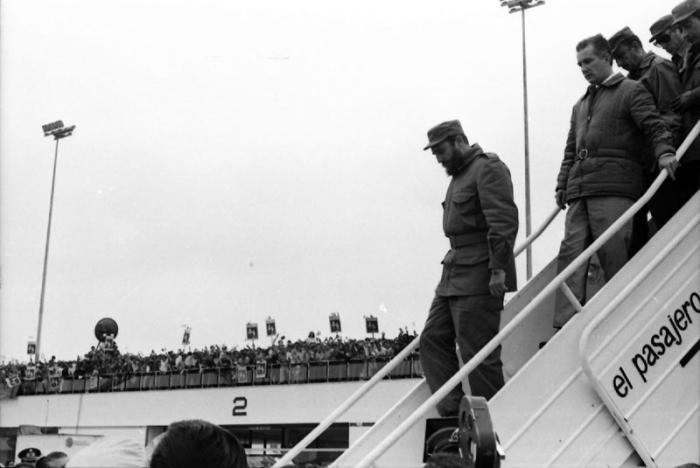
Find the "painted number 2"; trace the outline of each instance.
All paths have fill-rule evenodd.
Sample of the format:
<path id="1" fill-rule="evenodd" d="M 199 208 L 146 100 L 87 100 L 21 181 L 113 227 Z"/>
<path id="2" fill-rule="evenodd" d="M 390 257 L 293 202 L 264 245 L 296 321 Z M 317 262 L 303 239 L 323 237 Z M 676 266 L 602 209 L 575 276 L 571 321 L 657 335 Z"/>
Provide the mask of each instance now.
<path id="1" fill-rule="evenodd" d="M 246 410 L 247 406 L 247 397 L 237 397 L 233 399 L 233 405 L 232 416 L 246 416 L 247 414 Z"/>

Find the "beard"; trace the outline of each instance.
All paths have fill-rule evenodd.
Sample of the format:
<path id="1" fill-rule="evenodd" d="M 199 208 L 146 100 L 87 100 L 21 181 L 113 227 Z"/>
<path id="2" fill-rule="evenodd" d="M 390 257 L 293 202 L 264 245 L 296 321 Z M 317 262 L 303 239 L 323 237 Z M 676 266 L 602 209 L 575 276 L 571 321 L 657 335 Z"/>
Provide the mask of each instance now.
<path id="1" fill-rule="evenodd" d="M 453 176 L 460 172 L 463 165 L 463 161 L 462 158 L 455 158 L 447 164 L 444 164 L 443 166 L 448 176 Z"/>

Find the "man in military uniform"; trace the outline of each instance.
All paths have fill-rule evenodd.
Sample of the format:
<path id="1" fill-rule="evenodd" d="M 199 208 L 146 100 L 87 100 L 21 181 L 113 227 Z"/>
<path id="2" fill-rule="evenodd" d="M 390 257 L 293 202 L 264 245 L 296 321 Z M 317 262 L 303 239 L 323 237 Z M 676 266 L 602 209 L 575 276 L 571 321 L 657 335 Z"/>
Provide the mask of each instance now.
<path id="1" fill-rule="evenodd" d="M 685 64 L 685 56 L 689 48 L 689 44 L 685 39 L 679 27 L 673 24 L 675 19 L 672 14 L 667 14 L 652 24 L 649 29 L 651 35 L 650 42 L 663 49 L 671 55 L 671 59 L 679 73 L 683 72 Z"/>
<path id="2" fill-rule="evenodd" d="M 609 42 L 612 54 L 618 66 L 628 71 L 628 78 L 639 82 L 649 91 L 668 129 L 672 134 L 675 147 L 680 144 L 682 126 L 680 114 L 671 109 L 670 103 L 680 94 L 681 88 L 680 79 L 674 64 L 670 61 L 650 52 L 645 51 L 639 38 L 629 27 L 625 27 L 610 37 Z M 667 179 L 647 205 L 634 216 L 630 255 L 635 254 L 646 242 L 649 236 L 647 225 L 647 213 L 651 211 L 656 227 L 661 228 L 675 213 L 682 205 L 677 196 L 677 190 L 673 180 Z M 654 154 L 647 148 L 643 155 L 643 188 L 645 192 L 653 180 L 659 174 Z"/>
<path id="3" fill-rule="evenodd" d="M 504 293 L 516 290 L 516 280 L 513 247 L 518 227 L 518 211 L 513 199 L 513 189 L 509 169 L 496 155 L 484 152 L 478 144 L 470 145 L 458 120 L 440 123 L 428 131 L 429 144 L 423 149 L 431 149 L 437 160 L 452 178 L 443 205 L 443 229 L 450 242 L 450 248 L 443 260 L 443 270 L 420 341 L 420 359 L 429 387 L 434 392 L 456 373 L 459 365 L 455 350 L 456 341 L 463 361 L 468 362 L 499 330 Z M 504 384 L 499 346 L 468 376 L 472 394 L 490 399 Z M 441 416 L 456 416 L 463 393 L 458 385 L 436 406 Z"/>

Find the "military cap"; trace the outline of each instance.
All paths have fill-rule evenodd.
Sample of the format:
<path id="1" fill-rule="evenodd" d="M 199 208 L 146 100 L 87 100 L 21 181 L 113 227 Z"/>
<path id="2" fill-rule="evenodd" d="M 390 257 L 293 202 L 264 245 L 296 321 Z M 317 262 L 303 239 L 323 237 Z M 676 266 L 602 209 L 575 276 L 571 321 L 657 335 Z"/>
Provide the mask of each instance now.
<path id="1" fill-rule="evenodd" d="M 41 456 L 41 451 L 36 448 L 26 448 L 19 452 L 18 457 L 23 461 L 34 461 L 38 460 Z"/>
<path id="2" fill-rule="evenodd" d="M 674 23 L 672 24 L 677 24 L 691 16 L 697 11 L 700 10 L 700 0 L 685 0 L 677 5 L 672 9 L 672 15 L 674 19 Z"/>
<path id="3" fill-rule="evenodd" d="M 651 34 L 651 37 L 649 41 L 653 43 L 659 35 L 665 32 L 670 28 L 674 21 L 673 15 L 669 14 L 665 15 L 651 25 L 649 29 Z"/>
<path id="4" fill-rule="evenodd" d="M 452 136 L 461 135 L 465 135 L 459 120 L 449 120 L 441 123 L 428 130 L 427 134 L 429 141 L 428 145 L 424 147 L 424 151 L 441 143 L 446 139 Z"/>
<path id="5" fill-rule="evenodd" d="M 638 35 L 637 37 L 627 25 L 625 27 L 611 36 L 608 41 L 611 49 L 611 53 L 614 55 L 616 54 L 619 47 L 627 40 L 635 38 L 639 40 Z"/>

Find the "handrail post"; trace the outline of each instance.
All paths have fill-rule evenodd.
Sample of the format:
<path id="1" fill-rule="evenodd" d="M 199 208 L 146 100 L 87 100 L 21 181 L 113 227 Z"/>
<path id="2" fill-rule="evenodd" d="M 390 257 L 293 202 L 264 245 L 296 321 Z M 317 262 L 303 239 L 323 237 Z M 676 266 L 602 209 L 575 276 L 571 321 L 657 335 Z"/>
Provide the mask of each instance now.
<path id="1" fill-rule="evenodd" d="M 583 310 L 583 307 L 579 300 L 578 300 L 565 281 L 560 284 L 560 289 L 575 309 L 578 314 Z"/>

